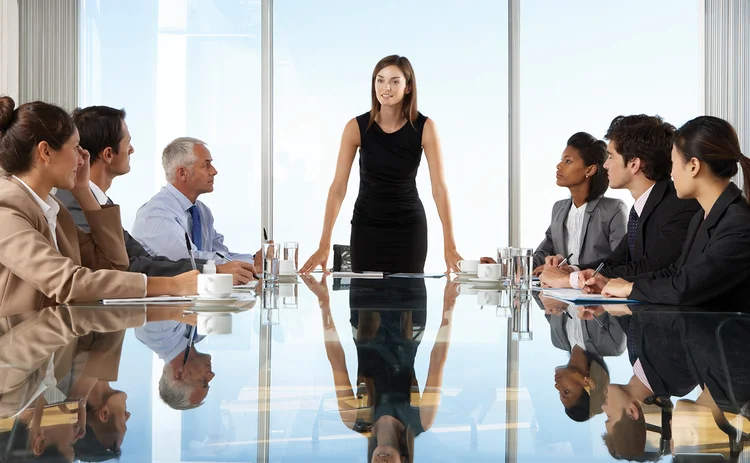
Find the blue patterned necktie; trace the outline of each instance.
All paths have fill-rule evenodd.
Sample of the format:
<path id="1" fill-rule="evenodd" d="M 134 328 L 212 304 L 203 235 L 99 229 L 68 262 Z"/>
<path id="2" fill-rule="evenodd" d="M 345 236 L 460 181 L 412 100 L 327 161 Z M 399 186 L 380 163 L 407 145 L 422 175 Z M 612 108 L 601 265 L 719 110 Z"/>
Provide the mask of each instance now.
<path id="1" fill-rule="evenodd" d="M 200 212 L 197 206 L 193 204 L 188 210 L 190 213 L 192 220 L 191 237 L 194 245 L 197 250 L 202 250 L 202 228 Z"/>
<path id="2" fill-rule="evenodd" d="M 635 259 L 634 253 L 635 249 L 636 236 L 638 227 L 639 217 L 635 210 L 634 205 L 631 209 L 628 222 L 627 231 L 628 246 L 631 260 Z"/>

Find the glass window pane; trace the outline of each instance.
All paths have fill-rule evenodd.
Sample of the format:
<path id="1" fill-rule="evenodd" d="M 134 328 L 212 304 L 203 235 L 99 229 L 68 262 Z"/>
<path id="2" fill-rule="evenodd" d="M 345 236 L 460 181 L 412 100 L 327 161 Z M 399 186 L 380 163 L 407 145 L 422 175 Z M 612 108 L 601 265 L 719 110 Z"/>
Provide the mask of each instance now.
<path id="1" fill-rule="evenodd" d="M 260 222 L 260 3 L 241 0 L 130 0 L 126 2 L 84 0 L 81 17 L 80 106 L 106 105 L 125 109 L 134 149 L 130 173 L 115 179 L 108 193 L 120 206 L 124 228 L 131 229 L 137 210 L 167 183 L 161 163 L 162 150 L 174 137 L 193 136 L 206 142 L 218 171 L 214 192 L 199 197 L 212 209 L 217 231 L 223 234 L 230 249 L 240 252 L 255 252 L 259 247 Z M 226 459 L 227 455 L 245 462 L 257 458 L 257 393 L 251 400 L 242 391 L 257 391 L 259 313 L 235 323 L 235 334 L 196 344 L 198 351 L 214 354 L 213 369 L 217 376 L 203 406 L 185 413 L 170 409 L 159 398 L 157 387 L 164 363 L 129 333 L 123 348 L 123 371 L 144 373 L 124 376 L 112 386 L 129 392 L 130 429 L 123 445 L 123 462 Z M 229 450 L 212 444 L 229 441 L 245 443 Z"/>
<path id="2" fill-rule="evenodd" d="M 494 246 L 507 242 L 507 7 L 506 2 L 476 1 L 465 3 L 450 1 L 419 1 L 406 3 L 388 0 L 377 4 L 341 1 L 311 2 L 278 1 L 274 3 L 274 152 L 274 223 L 276 240 L 299 240 L 301 262 L 318 248 L 328 190 L 332 181 L 342 133 L 347 121 L 370 110 L 370 83 L 372 70 L 380 59 L 393 53 L 407 56 L 414 66 L 418 89 L 419 111 L 435 121 L 442 144 L 446 180 L 453 210 L 454 231 L 458 250 L 466 259 L 494 253 Z M 416 183 L 427 215 L 429 244 L 425 271 L 444 271 L 442 226 L 432 197 L 428 165 L 423 156 Z M 349 244 L 352 213 L 359 186 L 358 156 L 351 170 L 347 194 L 333 232 L 333 244 Z"/>
<path id="3" fill-rule="evenodd" d="M 702 113 L 701 28 L 700 2 L 696 0 L 651 2 L 644 0 L 625 3 L 583 0 L 572 3 L 543 0 L 523 0 L 521 4 L 521 164 L 522 183 L 521 208 L 521 239 L 524 246 L 535 247 L 541 242 L 549 225 L 552 203 L 570 196 L 568 190 L 555 185 L 555 168 L 570 136 L 580 130 L 602 139 L 613 118 L 619 115 L 642 114 L 659 115 L 676 127 Z M 609 189 L 607 196 L 623 199 L 629 208 L 633 201 L 628 191 Z"/>

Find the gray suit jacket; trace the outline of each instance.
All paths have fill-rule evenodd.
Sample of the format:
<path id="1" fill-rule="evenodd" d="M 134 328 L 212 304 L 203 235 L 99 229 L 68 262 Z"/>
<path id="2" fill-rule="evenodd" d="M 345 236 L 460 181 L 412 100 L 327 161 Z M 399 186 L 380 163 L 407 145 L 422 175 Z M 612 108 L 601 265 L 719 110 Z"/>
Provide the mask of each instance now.
<path id="1" fill-rule="evenodd" d="M 165 257 L 159 256 L 151 256 L 136 239 L 131 236 L 127 231 L 123 229 L 126 250 L 129 258 L 129 264 L 128 271 L 142 273 L 151 276 L 172 276 L 192 270 L 192 265 L 189 259 L 181 259 L 177 261 L 173 261 Z M 64 190 L 58 190 L 56 196 L 70 212 L 74 219 L 77 226 L 88 232 L 89 226 L 80 206 L 70 191 Z M 206 260 L 196 259 L 197 268 L 201 272 Z"/>
<path id="2" fill-rule="evenodd" d="M 624 202 L 618 199 L 603 197 L 589 201 L 586 207 L 586 216 L 583 221 L 582 240 L 578 263 L 593 262 L 608 257 L 627 233 L 628 210 Z M 558 254 L 567 256 L 572 251 L 567 249 L 567 232 L 565 228 L 567 218 L 572 202 L 571 197 L 555 203 L 552 210 L 551 223 L 546 232 L 545 238 L 537 248 L 534 254 L 534 267 L 544 264 L 545 257 Z"/>
<path id="3" fill-rule="evenodd" d="M 563 315 L 557 316 L 547 316 L 550 326 L 551 339 L 554 346 L 565 351 L 570 352 L 572 348 L 566 329 L 567 323 L 582 323 L 582 330 L 586 351 L 598 354 L 603 357 L 608 356 L 620 356 L 626 349 L 626 336 L 623 330 L 614 317 L 606 313 L 599 317 L 605 328 L 601 328 L 594 320 L 581 320 L 576 318 L 570 319 Z"/>

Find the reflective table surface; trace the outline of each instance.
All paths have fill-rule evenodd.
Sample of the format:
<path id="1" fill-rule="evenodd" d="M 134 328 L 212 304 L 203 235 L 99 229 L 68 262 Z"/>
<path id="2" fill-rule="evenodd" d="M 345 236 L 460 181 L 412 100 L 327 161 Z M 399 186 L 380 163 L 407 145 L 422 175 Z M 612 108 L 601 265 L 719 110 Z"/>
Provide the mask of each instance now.
<path id="1" fill-rule="evenodd" d="M 58 449 L 55 461 L 102 461 L 119 455 L 120 462 L 268 462 L 469 461 L 486 462 L 613 461 L 613 457 L 686 461 L 697 456 L 714 461 L 740 461 L 750 389 L 750 317 L 730 309 L 633 305 L 578 307 L 528 291 L 515 291 L 440 278 L 337 279 L 315 275 L 242 290 L 233 301 L 105 306 L 94 303 L 48 308 L 24 320 L 6 320 L 0 342 L 0 457 L 4 461 Z"/>

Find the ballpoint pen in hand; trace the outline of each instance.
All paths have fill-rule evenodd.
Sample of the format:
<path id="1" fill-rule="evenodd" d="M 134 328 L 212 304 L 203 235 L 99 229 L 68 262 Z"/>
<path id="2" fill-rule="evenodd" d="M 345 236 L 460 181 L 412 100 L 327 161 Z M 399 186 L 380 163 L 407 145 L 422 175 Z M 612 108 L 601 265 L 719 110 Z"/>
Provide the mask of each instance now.
<path id="1" fill-rule="evenodd" d="M 190 241 L 189 236 L 187 232 L 185 232 L 185 235 L 186 245 L 191 263 L 193 270 L 197 270 L 197 267 L 192 252 L 192 247 Z"/>
<path id="2" fill-rule="evenodd" d="M 594 278 L 600 271 L 603 267 L 604 266 L 604 262 L 603 262 L 599 264 L 591 278 Z"/>
<path id="3" fill-rule="evenodd" d="M 228 262 L 233 262 L 233 260 L 227 256 L 221 253 L 217 252 L 214 253 L 222 259 Z"/>
<path id="4" fill-rule="evenodd" d="M 215 252 L 216 255 L 222 259 L 223 259 L 228 262 L 233 262 L 233 259 L 221 253 L 217 252 Z M 256 279 L 260 279 L 260 275 L 258 274 L 253 273 L 253 275 Z"/>
<path id="5" fill-rule="evenodd" d="M 594 319 L 598 324 L 601 328 L 604 328 L 604 326 L 602 322 L 600 320 L 595 313 L 592 313 Z"/>
<path id="6" fill-rule="evenodd" d="M 563 314 L 565 315 L 570 319 L 572 319 L 573 318 L 569 312 L 568 313 L 567 308 L 558 307 L 558 310 L 560 310 L 562 315 Z"/>
<path id="7" fill-rule="evenodd" d="M 557 267 L 560 268 L 567 263 L 568 259 L 569 260 L 571 256 L 572 258 L 573 253 L 571 253 L 566 257 L 559 263 Z"/>

